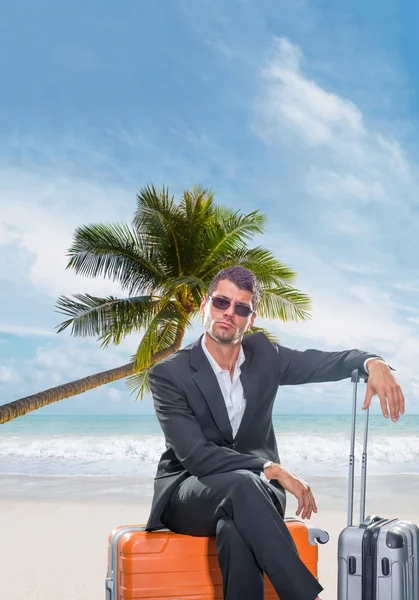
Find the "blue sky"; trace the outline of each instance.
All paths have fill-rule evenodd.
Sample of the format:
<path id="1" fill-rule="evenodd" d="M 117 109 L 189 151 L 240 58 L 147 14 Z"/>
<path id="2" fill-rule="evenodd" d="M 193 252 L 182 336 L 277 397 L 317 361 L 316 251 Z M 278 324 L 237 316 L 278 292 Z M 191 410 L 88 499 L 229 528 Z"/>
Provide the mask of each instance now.
<path id="1" fill-rule="evenodd" d="M 419 212 L 418 189 L 419 74 L 416 59 L 419 49 L 415 26 L 419 10 L 413 2 L 343 2 L 320 1 L 182 0 L 56 3 L 56 1 L 0 3 L 0 403 L 6 402 L 128 361 L 138 340 L 130 337 L 120 347 L 102 351 L 94 340 L 81 340 L 53 332 L 62 317 L 53 310 L 58 295 L 85 292 L 101 295 L 119 292 L 112 282 L 85 279 L 65 270 L 66 254 L 76 227 L 87 222 L 131 221 L 135 206 L 135 194 L 144 184 L 168 185 L 175 195 L 197 183 L 214 189 L 216 201 L 249 212 L 258 208 L 269 217 L 268 233 L 253 242 L 264 244 L 299 274 L 295 285 L 313 298 L 313 320 L 309 323 L 264 323 L 288 346 L 300 349 L 315 347 L 327 350 L 359 348 L 382 355 L 395 367 L 411 412 L 419 413 Z M 42 414 L 97 413 L 151 413 L 151 399 L 136 404 L 122 381 L 42 409 Z M 276 412 L 335 413 L 349 411 L 350 395 L 347 382 L 283 389 L 277 399 Z M 184 342 L 195 340 L 202 330 L 199 321 Z"/>

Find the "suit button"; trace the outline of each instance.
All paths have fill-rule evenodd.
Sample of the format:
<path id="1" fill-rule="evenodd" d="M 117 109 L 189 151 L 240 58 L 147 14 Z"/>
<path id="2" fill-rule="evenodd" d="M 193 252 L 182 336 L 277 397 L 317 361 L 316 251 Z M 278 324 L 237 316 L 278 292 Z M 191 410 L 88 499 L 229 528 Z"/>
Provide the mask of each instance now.
<path id="1" fill-rule="evenodd" d="M 237 443 L 235 440 L 232 445 L 233 448 L 236 448 L 237 447 Z"/>

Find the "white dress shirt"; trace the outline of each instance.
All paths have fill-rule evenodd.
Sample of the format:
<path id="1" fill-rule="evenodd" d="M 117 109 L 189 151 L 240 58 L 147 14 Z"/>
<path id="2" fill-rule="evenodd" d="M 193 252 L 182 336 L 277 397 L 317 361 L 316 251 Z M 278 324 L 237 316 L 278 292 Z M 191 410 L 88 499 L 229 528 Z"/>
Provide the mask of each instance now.
<path id="1" fill-rule="evenodd" d="M 201 343 L 203 350 L 209 361 L 215 373 L 223 395 L 232 429 L 233 438 L 235 438 L 246 407 L 246 401 L 240 378 L 241 370 L 240 368 L 245 359 L 244 351 L 241 344 L 233 375 L 231 379 L 229 370 L 223 370 L 211 354 L 207 348 L 203 336 Z"/>
<path id="2" fill-rule="evenodd" d="M 229 370 L 223 370 L 214 358 L 210 353 L 205 344 L 203 335 L 201 342 L 202 348 L 210 363 L 216 376 L 224 398 L 232 430 L 234 440 L 238 430 L 246 407 L 246 401 L 242 384 L 240 378 L 241 371 L 240 367 L 246 358 L 241 344 L 232 379 Z M 269 481 L 262 470 L 260 477 L 267 482 Z M 271 461 L 266 462 L 271 464 Z"/>
<path id="3" fill-rule="evenodd" d="M 223 370 L 208 350 L 204 341 L 203 335 L 201 341 L 202 348 L 217 378 L 226 406 L 234 440 L 238 430 L 246 407 L 246 401 L 242 384 L 240 378 L 241 371 L 240 367 L 245 360 L 244 352 L 241 343 L 237 360 L 234 368 L 233 377 L 231 378 L 229 370 Z M 364 369 L 368 374 L 367 365 L 368 361 L 376 359 L 371 357 L 364 362 Z M 263 471 L 259 474 L 264 481 L 269 481 L 266 477 Z"/>

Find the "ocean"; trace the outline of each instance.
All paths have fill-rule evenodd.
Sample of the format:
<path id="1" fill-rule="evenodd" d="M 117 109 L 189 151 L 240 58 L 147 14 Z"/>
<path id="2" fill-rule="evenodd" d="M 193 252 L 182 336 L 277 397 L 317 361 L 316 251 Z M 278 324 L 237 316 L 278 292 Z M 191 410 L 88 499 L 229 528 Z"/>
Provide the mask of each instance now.
<path id="1" fill-rule="evenodd" d="M 164 449 L 164 438 L 158 422 L 155 416 L 43 416 L 33 413 L 0 426 L 0 474 L 59 477 L 153 477 L 161 454 Z M 347 477 L 351 416 L 303 415 L 288 416 L 276 415 L 273 419 L 281 461 L 285 467 L 301 476 Z M 419 415 L 403 416 L 396 424 L 380 416 L 370 416 L 370 432 L 368 452 L 368 473 L 374 475 L 403 474 L 419 474 Z M 356 450 L 358 467 L 362 445 L 363 417 L 358 417 Z"/>

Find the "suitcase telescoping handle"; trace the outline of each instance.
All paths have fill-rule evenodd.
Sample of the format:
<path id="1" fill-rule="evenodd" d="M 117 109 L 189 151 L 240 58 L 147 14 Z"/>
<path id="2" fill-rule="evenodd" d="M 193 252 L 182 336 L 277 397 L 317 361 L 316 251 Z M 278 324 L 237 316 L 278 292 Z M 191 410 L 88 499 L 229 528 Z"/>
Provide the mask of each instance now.
<path id="1" fill-rule="evenodd" d="M 354 461 L 355 443 L 356 421 L 358 383 L 362 380 L 367 382 L 368 378 L 367 374 L 360 374 L 359 370 L 355 369 L 351 375 L 351 380 L 353 384 L 353 406 L 352 413 L 351 442 L 349 460 L 349 474 L 348 497 L 348 526 L 352 526 L 353 522 L 354 479 Z M 364 434 L 362 458 L 361 483 L 360 504 L 360 524 L 365 520 L 366 487 L 367 452 L 369 409 L 366 409 L 365 414 Z"/>

